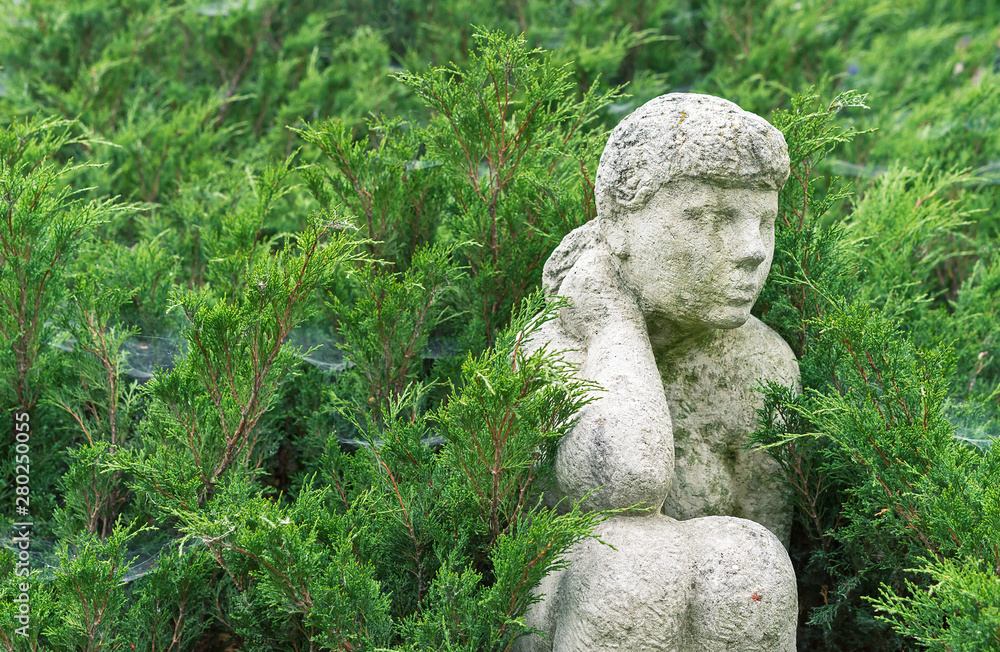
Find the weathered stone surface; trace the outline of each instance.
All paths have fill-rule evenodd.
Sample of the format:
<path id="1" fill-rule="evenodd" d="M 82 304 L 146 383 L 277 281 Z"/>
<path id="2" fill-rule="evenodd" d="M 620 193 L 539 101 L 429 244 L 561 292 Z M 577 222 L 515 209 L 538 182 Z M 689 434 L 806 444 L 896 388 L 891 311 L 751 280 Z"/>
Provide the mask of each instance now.
<path id="1" fill-rule="evenodd" d="M 599 219 L 567 235 L 546 264 L 543 281 L 548 293 L 570 297 L 572 302 L 532 342 L 563 350 L 582 375 L 606 390 L 582 411 L 574 430 L 562 440 L 557 454 L 553 498 L 579 499 L 598 486 L 585 505 L 592 510 L 641 506 L 603 523 L 597 534 L 618 550 L 588 540 L 571 551 L 569 568 L 546 579 L 540 590 L 546 597 L 529 614 L 529 623 L 548 634 L 519 640 L 521 650 L 794 650 L 797 592 L 789 558 L 775 534 L 787 540 L 791 508 L 764 455 L 744 453 L 743 443 L 755 424 L 760 397 L 751 390 L 762 379 L 797 385 L 798 369 L 789 347 L 750 313 L 771 265 L 778 191 L 788 176 L 788 156 L 782 135 L 763 120 L 724 100 L 703 95 L 671 94 L 648 102 L 615 128 L 602 157 L 595 185 Z"/>

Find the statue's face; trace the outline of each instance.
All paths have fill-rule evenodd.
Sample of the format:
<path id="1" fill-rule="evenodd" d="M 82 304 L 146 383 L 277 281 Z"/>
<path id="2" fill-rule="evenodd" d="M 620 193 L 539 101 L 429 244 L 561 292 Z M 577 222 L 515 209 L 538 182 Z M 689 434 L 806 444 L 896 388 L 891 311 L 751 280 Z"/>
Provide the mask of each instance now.
<path id="1" fill-rule="evenodd" d="M 775 219 L 777 214 L 778 192 L 773 190 L 719 188 L 704 182 L 682 179 L 662 186 L 645 205 L 618 223 L 606 226 L 605 234 L 612 249 L 622 260 L 623 279 L 636 294 L 646 319 L 666 325 L 679 332 L 694 332 L 710 328 L 734 329 L 745 323 L 766 279 L 773 256 Z"/>

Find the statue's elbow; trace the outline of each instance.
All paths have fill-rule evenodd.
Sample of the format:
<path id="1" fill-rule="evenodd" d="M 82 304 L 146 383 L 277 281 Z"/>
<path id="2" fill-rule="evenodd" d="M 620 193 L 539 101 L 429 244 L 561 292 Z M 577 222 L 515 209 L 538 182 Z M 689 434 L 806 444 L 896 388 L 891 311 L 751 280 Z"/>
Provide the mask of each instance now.
<path id="1" fill-rule="evenodd" d="M 604 418 L 580 424 L 561 442 L 556 464 L 556 484 L 561 495 L 571 500 L 579 500 L 590 494 L 584 504 L 589 510 L 611 510 L 637 507 L 648 510 L 658 510 L 665 499 L 672 480 L 674 463 L 672 441 L 669 428 L 630 429 L 627 423 Z"/>
<path id="2" fill-rule="evenodd" d="M 672 465 L 659 467 L 645 463 L 624 466 L 593 469 L 591 473 L 579 474 L 562 473 L 557 482 L 563 495 L 573 500 L 586 498 L 582 505 L 589 511 L 621 510 L 627 509 L 635 513 L 655 512 L 660 509 L 670 487 Z"/>

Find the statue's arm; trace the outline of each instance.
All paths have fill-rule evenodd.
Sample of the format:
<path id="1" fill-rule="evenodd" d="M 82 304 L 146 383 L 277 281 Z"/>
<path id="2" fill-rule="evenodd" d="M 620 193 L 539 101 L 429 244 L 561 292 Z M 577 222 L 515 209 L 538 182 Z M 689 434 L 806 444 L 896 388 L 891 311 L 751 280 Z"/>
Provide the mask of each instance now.
<path id="1" fill-rule="evenodd" d="M 563 310 L 558 321 L 550 322 L 554 345 L 572 339 L 581 350 L 580 374 L 603 388 L 596 400 L 584 407 L 574 428 L 561 442 L 555 466 L 555 487 L 557 494 L 575 499 L 598 486 L 602 487 L 587 502 L 590 509 L 615 509 L 641 504 L 654 511 L 659 509 L 672 480 L 674 456 L 670 413 L 642 315 L 633 296 L 620 280 L 615 259 L 605 247 L 599 246 L 583 254 L 563 280 L 559 293 L 570 298 L 572 306 Z"/>

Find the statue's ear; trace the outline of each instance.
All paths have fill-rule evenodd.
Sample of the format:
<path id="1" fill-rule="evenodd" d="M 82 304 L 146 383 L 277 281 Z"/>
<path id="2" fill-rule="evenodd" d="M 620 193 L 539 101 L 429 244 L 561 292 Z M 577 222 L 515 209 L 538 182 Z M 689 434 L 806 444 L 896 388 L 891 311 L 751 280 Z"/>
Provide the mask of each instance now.
<path id="1" fill-rule="evenodd" d="M 618 182 L 614 190 L 618 204 L 628 210 L 636 210 L 644 206 L 666 180 L 654 174 L 655 170 L 651 166 L 637 160 L 628 162 L 619 172 Z"/>

